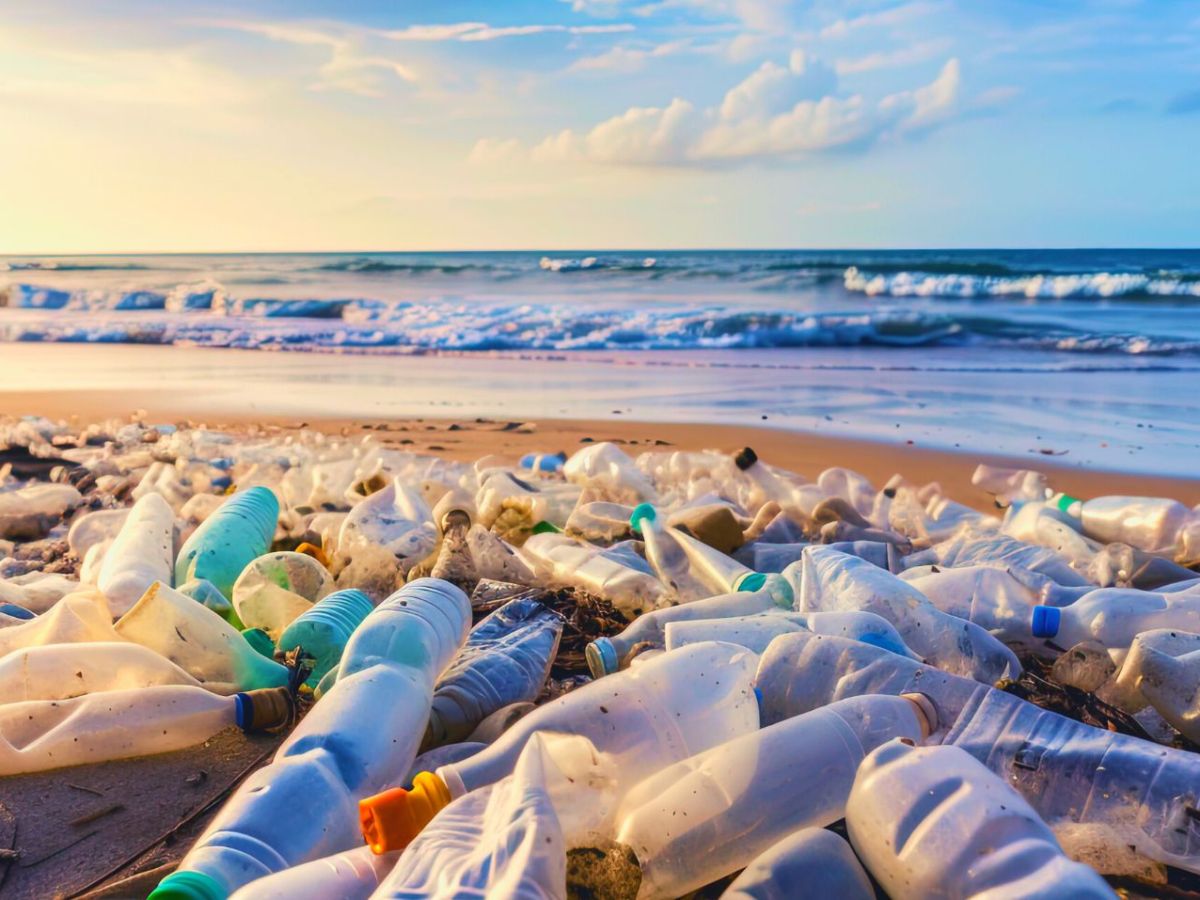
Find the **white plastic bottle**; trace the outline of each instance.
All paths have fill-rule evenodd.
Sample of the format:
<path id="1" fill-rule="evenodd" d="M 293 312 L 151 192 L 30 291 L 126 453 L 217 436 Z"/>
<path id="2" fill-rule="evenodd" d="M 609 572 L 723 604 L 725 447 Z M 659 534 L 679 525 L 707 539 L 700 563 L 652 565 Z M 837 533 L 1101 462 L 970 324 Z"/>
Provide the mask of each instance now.
<path id="1" fill-rule="evenodd" d="M 616 815 L 615 841 L 631 850 L 641 870 L 640 898 L 678 897 L 743 867 L 784 836 L 802 827 L 829 825 L 841 818 L 858 765 L 870 750 L 897 736 L 920 742 L 935 725 L 925 719 L 932 707 L 914 694 L 913 699 L 885 696 L 852 698 L 726 742 L 652 774 L 627 793 Z"/>
<path id="2" fill-rule="evenodd" d="M 381 850 L 402 846 L 451 800 L 509 775 L 530 738 L 540 731 L 564 732 L 589 738 L 599 751 L 612 755 L 627 776 L 646 775 L 670 763 L 758 728 L 759 714 L 752 683 L 758 656 L 734 645 L 712 642 L 690 646 L 655 658 L 618 675 L 583 686 L 525 716 L 486 749 L 458 763 L 440 766 L 435 773 L 422 773 L 414 780 L 415 792 L 387 792 L 364 804 L 363 832 Z"/>
<path id="3" fill-rule="evenodd" d="M 1088 500 L 1082 500 L 1063 494 L 1056 494 L 1050 501 L 1068 515 L 1078 521 L 1084 533 L 1104 543 L 1120 542 L 1148 551 L 1174 554 L 1181 551 L 1184 536 L 1197 520 L 1197 513 L 1183 504 L 1166 498 L 1118 496 L 1105 496 Z"/>
<path id="4" fill-rule="evenodd" d="M 599 678 L 617 671 L 628 663 L 629 654 L 639 644 L 648 643 L 660 647 L 665 641 L 665 629 L 669 623 L 746 616 L 777 609 L 791 610 L 793 596 L 791 586 L 778 575 L 767 575 L 755 590 L 747 590 L 706 598 L 689 604 L 655 609 L 638 617 L 618 635 L 598 638 L 587 646 L 585 653 L 592 677 Z"/>
<path id="5" fill-rule="evenodd" d="M 333 898 L 340 900 L 367 900 L 396 864 L 400 853 L 375 854 L 365 845 L 288 868 L 250 883 L 240 888 L 232 895 L 231 900 L 294 900 L 298 897 Z"/>
<path id="6" fill-rule="evenodd" d="M 521 554 L 538 576 L 556 584 L 577 587 L 610 601 L 623 615 L 632 620 L 643 613 L 671 603 L 665 587 L 651 572 L 649 566 L 626 546 L 618 545 L 603 549 L 561 534 L 544 533 L 531 536 L 521 548 Z"/>
<path id="7" fill-rule="evenodd" d="M 1200 742 L 1200 634 L 1167 629 L 1156 629 L 1139 634 L 1134 640 L 1114 680 L 1122 707 L 1135 712 L 1146 704 L 1153 706 L 1175 729 L 1194 742 Z"/>
<path id="8" fill-rule="evenodd" d="M 1007 643 L 1028 643 L 1028 627 L 1033 607 L 1046 602 L 1032 586 L 1040 583 L 1047 587 L 1052 583 L 1043 576 L 1025 572 L 1025 579 L 1015 577 L 1012 570 L 990 566 L 973 565 L 942 569 L 932 566 L 908 570 L 901 577 L 944 613 L 975 623 Z"/>
<path id="9" fill-rule="evenodd" d="M 0 705 L 0 776 L 11 775 L 177 750 L 197 744 L 236 722 L 236 697 L 222 697 L 197 686 L 163 685 L 90 694 L 65 700 L 38 700 Z"/>
<path id="10" fill-rule="evenodd" d="M 770 611 L 749 616 L 722 619 L 690 620 L 668 623 L 665 630 L 665 646 L 667 650 L 706 640 L 719 640 L 734 643 L 761 654 L 775 637 L 786 633 L 807 631 L 818 634 L 834 634 L 882 647 L 896 653 L 914 659 L 918 658 L 905 644 L 896 630 L 886 619 L 872 613 L 854 610 L 805 614 Z"/>
<path id="11" fill-rule="evenodd" d="M 0 695 L 6 703 L 37 700 L 61 700 L 93 693 L 168 685 L 201 686 L 199 681 L 162 656 L 138 644 L 122 641 L 40 645 L 16 650 L 0 658 Z"/>
<path id="12" fill-rule="evenodd" d="M 402 777 L 415 757 L 430 707 L 434 682 L 466 637 L 471 616 L 470 603 L 461 590 L 446 582 L 420 578 L 408 584 L 374 610 L 354 634 L 341 660 L 337 681 L 285 741 L 270 764 L 250 775 L 223 807 L 172 875 L 166 877 L 152 897 L 225 897 L 246 883 L 294 865 L 353 848 L 360 838 L 358 801 Z"/>
<path id="13" fill-rule="evenodd" d="M 115 629 L 119 638 L 135 642 L 156 652 L 185 670 L 214 692 L 223 693 L 287 685 L 288 669 L 256 652 L 235 628 L 209 608 L 157 581 L 116 624 Z"/>
<path id="14" fill-rule="evenodd" d="M 1136 636 L 1141 632 L 1164 628 L 1193 632 L 1200 631 L 1200 595 L 1186 594 L 1161 594 L 1128 589 L 1110 588 L 1091 591 L 1068 607 L 1035 606 L 1032 612 L 1031 632 L 1034 638 L 1047 639 L 1064 649 L 1086 640 L 1092 640 L 1109 650 L 1115 661 L 1119 663 Z"/>
<path id="15" fill-rule="evenodd" d="M 807 896 L 848 900 L 874 900 L 876 895 L 870 880 L 849 844 L 835 833 L 826 829 L 813 827 L 801 829 L 782 839 L 755 858 L 721 895 L 721 900 L 787 900 Z"/>
<path id="16" fill-rule="evenodd" d="M 244 568 L 234 584 L 230 599 L 243 626 L 247 628 L 261 628 L 276 642 L 287 626 L 333 590 L 334 582 L 325 566 L 312 557 L 298 552 L 279 551 L 265 554 L 254 559 Z"/>
<path id="17" fill-rule="evenodd" d="M 22 624 L 8 626 L 0 630 L 0 658 L 17 649 L 42 645 L 91 641 L 118 641 L 122 638 L 114 631 L 106 600 L 100 592 L 93 588 L 83 588 L 63 597 L 48 611 Z"/>
<path id="18" fill-rule="evenodd" d="M 854 609 L 877 613 L 892 623 L 908 647 L 937 668 L 988 683 L 1018 674 L 1022 669 L 1014 654 L 980 626 L 941 612 L 916 589 L 890 573 L 861 559 L 816 545 L 805 550 L 800 561 L 782 573 L 792 584 L 796 597 L 796 610 L 803 613 Z"/>
<path id="19" fill-rule="evenodd" d="M 994 898 L 1115 898 L 1115 894 L 1094 870 L 1065 856 L 1053 833 L 1023 798 L 965 751 L 953 746 L 914 747 L 895 739 L 872 752 L 860 766 L 846 809 L 847 828 L 852 845 L 891 898 Z"/>
<path id="20" fill-rule="evenodd" d="M 97 583 L 107 600 L 113 616 L 120 616 L 133 606 L 152 583 L 159 581 L 170 584 L 172 579 L 174 514 L 169 504 L 159 493 L 148 493 L 136 502 L 104 557 Z"/>

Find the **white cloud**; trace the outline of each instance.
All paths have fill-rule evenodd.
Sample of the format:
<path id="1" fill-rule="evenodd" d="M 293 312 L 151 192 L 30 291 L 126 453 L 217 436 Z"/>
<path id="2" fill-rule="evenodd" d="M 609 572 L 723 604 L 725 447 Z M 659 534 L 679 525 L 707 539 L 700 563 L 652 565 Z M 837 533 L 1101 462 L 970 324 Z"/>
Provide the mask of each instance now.
<path id="1" fill-rule="evenodd" d="M 477 141 L 468 157 L 468 162 L 475 165 L 485 165 L 501 163 L 521 159 L 524 149 L 520 141 L 513 139 L 495 139 L 485 138 Z"/>
<path id="2" fill-rule="evenodd" d="M 860 15 L 856 17 L 840 19 L 821 29 L 820 37 L 827 40 L 844 38 L 853 32 L 870 28 L 888 28 L 929 14 L 940 8 L 941 4 L 920 0 L 895 7 L 877 12 Z"/>
<path id="3" fill-rule="evenodd" d="M 403 81 L 416 82 L 416 73 L 404 63 L 363 51 L 361 38 L 346 30 L 327 30 L 316 26 L 293 23 L 247 22 L 232 20 L 216 20 L 202 23 L 206 26 L 258 35 L 273 41 L 295 45 L 325 48 L 329 54 L 328 60 L 318 68 L 320 80 L 311 87 L 318 90 L 340 90 L 365 96 L 379 96 L 381 92 L 377 74 L 385 71 Z"/>
<path id="4" fill-rule="evenodd" d="M 873 104 L 861 95 L 837 96 L 834 71 L 819 61 L 794 52 L 787 68 L 769 61 L 728 91 L 719 105 L 703 110 L 678 97 L 665 107 L 634 107 L 581 133 L 569 128 L 546 138 L 529 152 L 535 161 L 585 161 L 608 164 L 651 165 L 704 165 L 770 157 L 786 158 L 856 146 L 864 146 L 889 135 L 934 128 L 956 114 L 962 79 L 958 59 L 948 60 L 933 82 L 915 89 L 889 94 Z M 471 157 L 484 162 L 501 142 L 478 143 Z M 511 155 L 518 148 L 504 141 L 505 154 Z"/>
<path id="5" fill-rule="evenodd" d="M 861 57 L 840 59 L 836 62 L 835 67 L 838 75 L 856 74 L 881 69 L 898 67 L 927 61 L 945 52 L 951 42 L 947 40 L 931 40 L 890 51 L 875 52 Z"/>
<path id="6" fill-rule="evenodd" d="M 685 39 L 646 47 L 632 47 L 617 45 L 598 55 L 582 57 L 569 66 L 569 71 L 598 71 L 624 73 L 640 71 L 645 65 L 647 61 L 676 55 L 696 49 L 690 40 Z"/>
<path id="7" fill-rule="evenodd" d="M 458 23 L 435 25 L 414 25 L 403 29 L 376 32 L 382 37 L 395 41 L 430 42 L 458 41 L 465 42 L 487 41 L 505 38 L 554 33 L 575 35 L 626 33 L 636 29 L 631 23 L 604 25 L 572 26 L 556 24 L 537 24 L 495 27 L 483 22 L 463 22 Z"/>

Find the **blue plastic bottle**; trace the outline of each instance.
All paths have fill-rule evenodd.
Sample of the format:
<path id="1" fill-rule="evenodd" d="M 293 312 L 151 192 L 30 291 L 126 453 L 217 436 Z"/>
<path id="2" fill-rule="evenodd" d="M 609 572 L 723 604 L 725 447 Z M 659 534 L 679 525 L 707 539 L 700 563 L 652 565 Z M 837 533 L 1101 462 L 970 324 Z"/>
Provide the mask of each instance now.
<path id="1" fill-rule="evenodd" d="M 175 583 L 183 585 L 194 578 L 208 579 L 225 598 L 231 597 L 233 584 L 248 563 L 268 550 L 274 535 L 279 512 L 278 501 L 272 491 L 265 487 L 255 486 L 235 494 L 228 499 L 196 529 L 181 549 L 175 565 Z"/>

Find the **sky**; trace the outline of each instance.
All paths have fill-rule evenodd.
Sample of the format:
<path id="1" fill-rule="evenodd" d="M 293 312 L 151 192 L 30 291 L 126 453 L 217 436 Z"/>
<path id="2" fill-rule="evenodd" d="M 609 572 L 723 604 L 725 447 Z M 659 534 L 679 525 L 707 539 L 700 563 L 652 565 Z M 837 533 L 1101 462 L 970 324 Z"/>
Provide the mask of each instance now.
<path id="1" fill-rule="evenodd" d="M 0 30 L 0 253 L 741 247 L 899 247 L 1198 246 L 1200 237 L 1200 3 L 1151 0 L 507 0 L 492 3 L 421 0 L 242 0 L 236 3 L 146 0 L 4 0 Z"/>

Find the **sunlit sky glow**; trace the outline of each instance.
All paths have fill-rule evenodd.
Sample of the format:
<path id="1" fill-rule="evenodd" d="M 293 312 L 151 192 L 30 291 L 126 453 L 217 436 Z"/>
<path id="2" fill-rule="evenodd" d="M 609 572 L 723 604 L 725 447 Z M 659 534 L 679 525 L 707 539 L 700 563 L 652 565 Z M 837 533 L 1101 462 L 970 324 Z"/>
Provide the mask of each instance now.
<path id="1" fill-rule="evenodd" d="M 1196 246 L 1200 234 L 1200 6 L 1191 2 L 981 0 L 508 0 L 501 2 L 254 0 L 226 4 L 173 0 L 7 0 L 0 22 L 0 253 L 747 246 Z"/>

